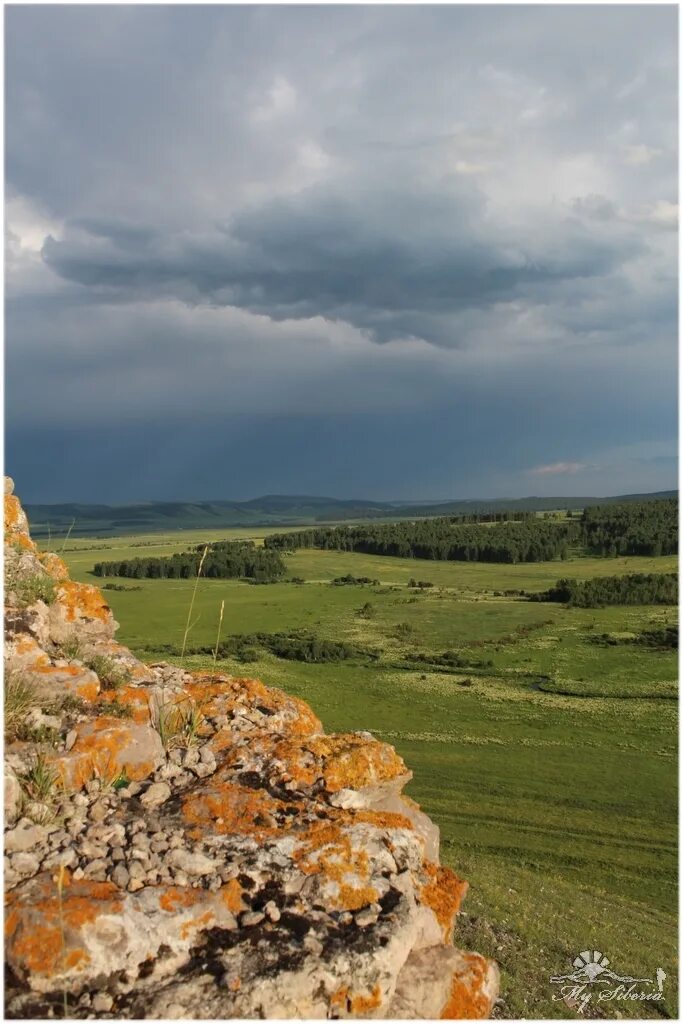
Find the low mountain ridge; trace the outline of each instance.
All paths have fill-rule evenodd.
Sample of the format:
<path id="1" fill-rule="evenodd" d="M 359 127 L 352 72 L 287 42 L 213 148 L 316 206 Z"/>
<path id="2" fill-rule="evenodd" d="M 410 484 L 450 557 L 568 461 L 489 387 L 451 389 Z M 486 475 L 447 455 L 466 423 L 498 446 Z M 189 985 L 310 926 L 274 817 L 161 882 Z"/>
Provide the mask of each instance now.
<path id="1" fill-rule="evenodd" d="M 645 494 L 634 494 L 605 497 L 531 497 L 511 499 L 469 499 L 421 503 L 368 501 L 361 499 L 340 499 L 317 496 L 268 495 L 246 501 L 150 502 L 116 506 L 83 503 L 47 504 L 26 504 L 25 509 L 34 536 L 42 538 L 70 531 L 72 536 L 105 536 L 135 532 L 211 528 L 307 525 L 375 518 L 398 519 L 504 511 L 550 511 L 559 509 L 578 510 L 590 505 L 649 500 L 677 497 L 676 489 Z"/>

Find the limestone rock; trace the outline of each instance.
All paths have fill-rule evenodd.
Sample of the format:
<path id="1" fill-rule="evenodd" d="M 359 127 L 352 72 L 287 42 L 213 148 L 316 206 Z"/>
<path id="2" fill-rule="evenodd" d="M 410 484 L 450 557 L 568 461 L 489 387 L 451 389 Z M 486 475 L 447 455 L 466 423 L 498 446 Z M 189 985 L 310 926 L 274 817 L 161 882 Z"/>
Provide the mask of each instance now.
<path id="1" fill-rule="evenodd" d="M 62 559 L 37 550 L 12 486 L 5 485 L 5 529 L 9 610 L 6 621 L 6 669 L 20 674 L 35 688 L 36 706 L 27 719 L 36 732 L 53 734 L 39 749 L 26 741 L 9 743 L 5 753 L 5 813 L 6 958 L 12 974 L 5 993 L 8 1017 L 50 1016 L 66 994 L 79 1016 L 137 1019 L 387 1018 L 486 1017 L 497 995 L 498 973 L 495 963 L 452 946 L 456 916 L 468 885 L 439 860 L 438 827 L 401 791 L 412 776 L 395 750 L 366 732 L 329 736 L 306 703 L 254 680 L 142 662 L 114 639 L 116 623 L 98 588 L 70 581 Z M 41 793 L 22 795 L 17 776 L 39 763 L 48 782 Z M 99 655 L 114 663 L 122 675 L 116 687 L 85 666 Z M 24 581 L 54 584 L 44 601 Z"/>

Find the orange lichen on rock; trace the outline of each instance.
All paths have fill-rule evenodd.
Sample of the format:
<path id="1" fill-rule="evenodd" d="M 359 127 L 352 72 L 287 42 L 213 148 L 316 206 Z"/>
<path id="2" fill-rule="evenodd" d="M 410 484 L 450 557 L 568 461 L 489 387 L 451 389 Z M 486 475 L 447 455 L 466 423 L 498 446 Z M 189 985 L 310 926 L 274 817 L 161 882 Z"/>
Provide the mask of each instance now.
<path id="1" fill-rule="evenodd" d="M 111 617 L 111 611 L 98 587 L 68 580 L 59 585 L 56 596 L 56 601 L 63 607 L 66 621 L 72 623 L 81 617 L 108 622 Z"/>
<path id="2" fill-rule="evenodd" d="M 66 789 L 72 788 L 77 789 L 95 777 L 109 781 L 124 771 L 129 780 L 140 780 L 149 776 L 163 760 L 164 753 L 159 734 L 150 727 L 136 722 L 126 721 L 111 717 L 102 716 L 93 721 L 82 723 L 76 726 L 77 739 L 69 753 L 52 759 Z"/>
<path id="3" fill-rule="evenodd" d="M 339 987 L 330 997 L 330 1004 L 332 1008 L 345 1009 L 355 1015 L 361 1017 L 365 1016 L 372 1010 L 379 1008 L 382 1003 L 382 995 L 380 985 L 376 984 L 369 993 L 356 993 L 347 985 Z"/>
<path id="4" fill-rule="evenodd" d="M 58 581 L 69 580 L 69 573 L 66 564 L 56 553 L 50 552 L 41 552 L 38 555 L 40 561 L 45 569 L 52 578 Z"/>
<path id="5" fill-rule="evenodd" d="M 375 901 L 379 895 L 376 888 L 368 883 L 370 865 L 367 852 L 362 848 L 353 845 L 350 837 L 338 823 L 324 821 L 313 824 L 302 834 L 300 848 L 294 852 L 293 857 L 299 868 L 304 874 L 321 876 L 321 881 L 331 883 L 331 891 L 329 895 L 330 906 L 340 910 L 357 910 Z"/>
<path id="6" fill-rule="evenodd" d="M 429 863 L 424 863 L 423 868 L 429 879 L 428 883 L 422 886 L 420 890 L 420 900 L 431 908 L 444 931 L 444 942 L 450 942 L 452 938 L 454 919 L 468 887 L 468 883 L 457 876 L 450 868 Z"/>
<path id="7" fill-rule="evenodd" d="M 227 910 L 234 914 L 238 913 L 243 909 L 244 905 L 242 897 L 243 889 L 237 879 L 231 879 L 219 889 L 218 894 Z"/>
<path id="8" fill-rule="evenodd" d="M 287 718 L 287 732 L 294 735 L 306 736 L 322 731 L 322 724 L 307 704 L 299 699 L 268 687 L 259 680 L 249 678 L 219 677 L 212 673 L 192 672 L 193 682 L 185 685 L 186 693 L 201 705 L 206 714 L 229 714 L 242 710 L 256 709 L 266 712 L 266 723 L 272 715 L 280 714 Z"/>
<path id="9" fill-rule="evenodd" d="M 484 957 L 475 953 L 464 953 L 463 958 L 466 965 L 465 971 L 458 970 L 454 973 L 449 1000 L 441 1011 L 441 1019 L 459 1020 L 472 1019 L 484 1019 L 489 1016 L 492 1008 L 492 998 L 487 989 L 488 963 Z"/>
<path id="10" fill-rule="evenodd" d="M 149 692 L 143 688 L 130 685 L 123 685 L 116 689 L 103 691 L 99 700 L 104 706 L 102 711 L 106 714 L 106 705 L 114 703 L 124 706 L 129 709 L 132 719 L 139 723 L 150 723 Z"/>
<path id="11" fill-rule="evenodd" d="M 159 905 L 161 909 L 169 913 L 173 913 L 180 909 L 184 909 L 194 905 L 199 901 L 205 898 L 205 894 L 202 890 L 185 887 L 173 886 L 169 886 L 163 891 L 159 897 Z"/>
<path id="12" fill-rule="evenodd" d="M 31 974 L 48 977 L 87 963 L 88 955 L 82 944 L 81 933 L 83 928 L 104 913 L 114 915 L 121 913 L 122 903 L 116 886 L 109 882 L 71 881 L 62 894 L 61 907 L 56 883 L 50 875 L 39 876 L 20 893 L 10 892 L 6 904 L 5 934 L 7 958 L 14 971 L 21 977 Z"/>
<path id="13" fill-rule="evenodd" d="M 221 834 L 242 834 L 264 838 L 276 834 L 280 827 L 274 815 L 286 805 L 263 790 L 254 790 L 224 779 L 218 772 L 200 793 L 194 793 L 183 799 L 182 812 L 184 819 L 195 827 L 190 834 L 197 839 L 208 829 Z"/>
<path id="14" fill-rule="evenodd" d="M 322 761 L 322 772 L 327 792 L 335 792 L 343 788 L 357 789 L 391 779 L 406 773 L 405 764 L 394 748 L 385 743 L 353 734 L 341 734 L 329 736 L 321 735 L 312 737 L 305 746 Z"/>
<path id="15" fill-rule="evenodd" d="M 212 910 L 207 910 L 196 918 L 189 919 L 181 924 L 179 930 L 179 934 L 182 939 L 188 939 L 193 933 L 207 928 L 215 922 L 215 916 Z"/>
<path id="16" fill-rule="evenodd" d="M 29 536 L 27 519 L 20 502 L 16 495 L 5 494 L 4 499 L 4 528 L 7 539 L 11 542 L 18 542 L 24 547 L 34 550 L 35 545 Z"/>

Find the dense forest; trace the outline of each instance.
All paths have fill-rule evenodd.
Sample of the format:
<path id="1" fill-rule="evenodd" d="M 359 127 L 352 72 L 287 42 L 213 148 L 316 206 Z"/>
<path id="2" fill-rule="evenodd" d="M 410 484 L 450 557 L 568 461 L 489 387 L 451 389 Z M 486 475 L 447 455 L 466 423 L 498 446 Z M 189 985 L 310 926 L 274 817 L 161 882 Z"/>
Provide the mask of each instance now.
<path id="1" fill-rule="evenodd" d="M 553 588 L 541 593 L 530 596 L 529 600 L 560 602 L 576 607 L 593 608 L 611 605 L 636 605 L 659 604 L 676 605 L 678 601 L 678 577 L 674 572 L 665 574 L 632 574 L 623 576 L 601 577 L 580 581 L 573 579 L 560 579 Z"/>
<path id="2" fill-rule="evenodd" d="M 136 578 L 167 578 L 184 579 L 196 577 L 203 558 L 201 576 L 211 578 L 245 578 L 258 582 L 272 582 L 281 578 L 286 572 L 286 567 L 277 551 L 254 546 L 254 542 L 220 542 L 205 546 L 200 545 L 185 552 L 165 557 L 146 557 L 117 561 L 96 563 L 93 570 L 95 575 L 101 577 L 114 576 Z"/>
<path id="3" fill-rule="evenodd" d="M 438 560 L 473 561 L 508 563 L 532 562 L 567 558 L 570 548 L 578 547 L 590 553 L 608 556 L 672 554 L 678 549 L 678 499 L 661 500 L 589 507 L 579 519 L 553 520 L 541 519 L 529 513 L 510 513 L 506 520 L 501 515 L 446 517 L 382 524 L 369 523 L 355 526 L 315 527 L 296 532 L 273 534 L 264 540 L 268 550 L 292 551 L 302 548 L 332 549 L 370 554 Z"/>
<path id="4" fill-rule="evenodd" d="M 510 563 L 543 561 L 567 556 L 571 539 L 578 533 L 578 524 L 550 522 L 526 515 L 522 520 L 485 526 L 463 523 L 460 518 L 447 517 L 382 525 L 367 524 L 332 528 L 314 528 L 293 533 L 275 534 L 265 538 L 266 549 L 290 551 L 300 548 L 314 548 L 361 552 L 368 554 L 441 560 L 476 561 Z"/>
<path id="5" fill-rule="evenodd" d="M 650 501 L 589 507 L 585 509 L 581 521 L 582 538 L 588 553 L 611 556 L 624 555 L 638 555 L 653 556 L 678 553 L 678 499 L 666 499 Z"/>

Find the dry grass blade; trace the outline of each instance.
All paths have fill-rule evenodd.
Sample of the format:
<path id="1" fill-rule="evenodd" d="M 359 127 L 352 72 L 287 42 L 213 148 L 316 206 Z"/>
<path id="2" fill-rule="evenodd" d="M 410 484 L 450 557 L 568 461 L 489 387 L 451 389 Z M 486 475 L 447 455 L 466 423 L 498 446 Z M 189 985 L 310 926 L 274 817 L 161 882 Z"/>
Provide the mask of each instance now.
<path id="1" fill-rule="evenodd" d="M 181 653 L 181 659 L 184 659 L 187 641 L 191 626 L 191 620 L 199 581 L 201 574 L 204 562 L 208 553 L 209 545 L 207 544 L 204 549 L 199 564 L 187 617 Z"/>
<path id="2" fill-rule="evenodd" d="M 213 668 L 215 673 L 216 667 L 217 657 L 220 639 L 221 630 L 224 612 L 225 601 L 222 599 L 219 619 L 216 642 L 215 648 L 213 654 Z"/>

